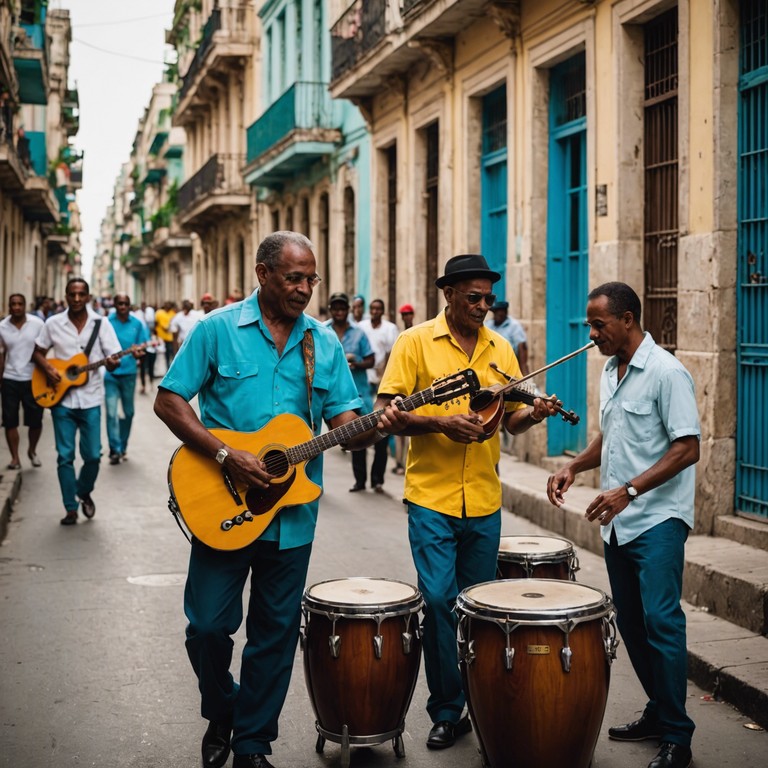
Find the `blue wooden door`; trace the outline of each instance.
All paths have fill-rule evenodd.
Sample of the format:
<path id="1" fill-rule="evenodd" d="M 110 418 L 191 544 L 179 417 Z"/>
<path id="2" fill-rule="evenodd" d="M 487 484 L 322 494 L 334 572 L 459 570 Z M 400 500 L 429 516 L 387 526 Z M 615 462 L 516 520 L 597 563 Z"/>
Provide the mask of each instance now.
<path id="1" fill-rule="evenodd" d="M 768 518 L 768 406 L 766 400 L 768 389 L 768 15 L 764 0 L 742 0 L 740 27 L 739 133 L 737 308 L 737 440 L 735 508 L 738 512 L 764 520 Z"/>
<path id="2" fill-rule="evenodd" d="M 584 345 L 589 340 L 584 324 L 588 276 L 585 56 L 580 54 L 553 68 L 550 78 L 550 122 L 547 236 L 547 361 L 551 362 Z M 557 419 L 548 420 L 548 454 L 554 455 L 583 449 L 586 445 L 586 357 L 581 355 L 547 372 L 546 391 L 559 397 L 567 409 L 575 410 L 582 418 L 576 427 Z"/>
<path id="3" fill-rule="evenodd" d="M 481 251 L 486 258 L 491 268 L 502 275 L 501 280 L 494 285 L 494 291 L 501 299 L 505 298 L 507 242 L 507 116 L 506 84 L 483 97 L 482 119 L 483 133 L 481 163 Z"/>

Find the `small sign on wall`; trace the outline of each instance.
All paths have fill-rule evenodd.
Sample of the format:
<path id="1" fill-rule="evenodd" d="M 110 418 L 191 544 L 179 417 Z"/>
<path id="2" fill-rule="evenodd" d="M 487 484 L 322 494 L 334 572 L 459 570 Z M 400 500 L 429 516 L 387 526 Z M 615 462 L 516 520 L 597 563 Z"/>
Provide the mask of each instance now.
<path id="1" fill-rule="evenodd" d="M 603 184 L 598 184 L 596 187 L 596 215 L 599 217 L 604 217 L 608 215 L 607 192 L 607 185 Z"/>

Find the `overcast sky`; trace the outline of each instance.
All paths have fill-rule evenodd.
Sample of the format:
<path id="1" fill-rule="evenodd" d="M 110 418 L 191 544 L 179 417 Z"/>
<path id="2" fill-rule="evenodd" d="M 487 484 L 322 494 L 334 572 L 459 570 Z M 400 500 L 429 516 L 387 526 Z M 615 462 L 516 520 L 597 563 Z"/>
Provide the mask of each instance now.
<path id="1" fill-rule="evenodd" d="M 71 85 L 78 87 L 80 103 L 80 129 L 75 139 L 76 147 L 85 151 L 83 187 L 77 194 L 82 220 L 81 249 L 85 275 L 90 274 L 101 222 L 111 201 L 114 183 L 122 164 L 128 160 L 139 119 L 148 103 L 153 85 L 162 78 L 164 60 L 170 49 L 165 43 L 165 31 L 172 22 L 174 0 L 132 0 L 128 3 L 115 0 L 51 0 L 49 7 L 69 9 L 72 28 L 69 77 Z"/>

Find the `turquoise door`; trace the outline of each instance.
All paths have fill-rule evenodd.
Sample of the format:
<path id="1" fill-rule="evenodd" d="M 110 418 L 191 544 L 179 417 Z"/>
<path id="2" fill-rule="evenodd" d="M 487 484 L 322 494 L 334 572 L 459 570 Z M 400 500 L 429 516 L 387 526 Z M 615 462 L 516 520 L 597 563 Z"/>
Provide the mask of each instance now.
<path id="1" fill-rule="evenodd" d="M 547 362 L 551 362 L 584 345 L 589 340 L 584 324 L 588 277 L 585 58 L 584 54 L 580 54 L 553 68 L 550 78 L 550 122 L 547 236 Z M 581 450 L 586 446 L 586 357 L 581 355 L 547 372 L 546 391 L 559 397 L 567 410 L 574 410 L 582 419 L 575 427 L 558 419 L 548 419 L 548 453 L 552 455 Z"/>
<path id="2" fill-rule="evenodd" d="M 740 68 L 738 130 L 739 147 L 738 192 L 737 335 L 737 439 L 735 508 L 739 513 L 765 520 L 768 516 L 768 406 L 766 399 L 768 387 L 768 27 L 764 0 L 742 0 L 740 7 Z"/>
<path id="3" fill-rule="evenodd" d="M 486 258 L 491 268 L 502 275 L 501 280 L 493 286 L 495 292 L 501 299 L 505 298 L 505 283 L 507 244 L 507 116 L 506 84 L 483 97 L 482 113 L 483 136 L 481 162 L 481 251 Z"/>

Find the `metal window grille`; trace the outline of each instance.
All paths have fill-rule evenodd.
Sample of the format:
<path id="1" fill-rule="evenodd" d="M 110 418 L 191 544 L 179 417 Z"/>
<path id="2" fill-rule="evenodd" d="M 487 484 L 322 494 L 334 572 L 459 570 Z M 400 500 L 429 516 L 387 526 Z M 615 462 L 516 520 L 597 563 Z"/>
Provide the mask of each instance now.
<path id="1" fill-rule="evenodd" d="M 347 292 L 351 295 L 355 292 L 355 259 L 356 233 L 355 210 L 355 195 L 354 191 L 351 187 L 347 186 L 344 191 L 344 244 L 343 248 L 344 260 L 344 264 L 345 284 Z"/>
<path id="2" fill-rule="evenodd" d="M 487 94 L 483 99 L 483 125 L 482 154 L 486 155 L 507 148 L 507 103 L 506 84 Z"/>
<path id="3" fill-rule="evenodd" d="M 764 0 L 743 0 L 740 4 L 740 34 L 738 214 L 737 293 L 737 369 L 736 510 L 741 514 L 765 521 L 768 517 L 768 442 L 765 438 L 768 428 L 768 409 L 764 396 L 768 388 L 768 237 L 768 8 Z"/>
<path id="4" fill-rule="evenodd" d="M 672 8 L 645 25 L 644 165 L 645 169 L 644 244 L 645 293 L 644 325 L 660 345 L 673 353 L 677 345 L 678 246 L 679 242 L 678 207 L 678 27 L 678 8 Z"/>
<path id="5" fill-rule="evenodd" d="M 387 222 L 388 242 L 387 247 L 388 269 L 388 300 L 390 319 L 394 321 L 397 298 L 397 285 L 396 280 L 397 258 L 397 148 L 395 143 L 385 150 L 387 169 Z"/>
<path id="6" fill-rule="evenodd" d="M 434 288 L 434 283 L 437 278 L 438 250 L 439 246 L 439 218 L 438 197 L 439 175 L 439 124 L 435 122 L 426 128 L 425 134 L 427 159 L 425 184 L 427 224 L 426 259 L 426 275 L 427 317 L 432 317 L 437 314 L 438 308 L 437 295 Z"/>

